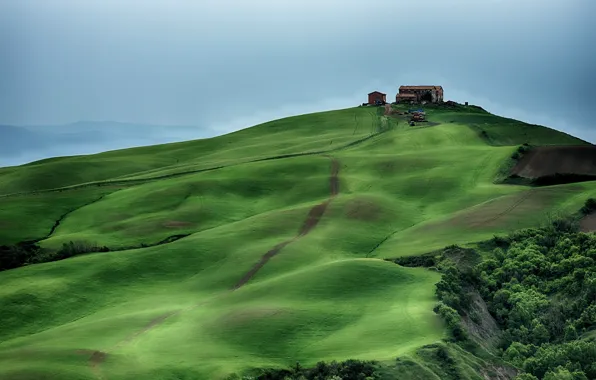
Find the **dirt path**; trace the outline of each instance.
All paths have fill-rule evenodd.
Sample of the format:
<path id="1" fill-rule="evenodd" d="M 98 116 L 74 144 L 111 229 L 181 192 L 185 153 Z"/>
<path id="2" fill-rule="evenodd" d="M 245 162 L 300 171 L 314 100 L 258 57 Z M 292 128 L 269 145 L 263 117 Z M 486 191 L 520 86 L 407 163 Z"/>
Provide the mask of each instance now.
<path id="1" fill-rule="evenodd" d="M 274 256 L 278 254 L 283 248 L 302 237 L 305 236 L 317 226 L 333 198 L 339 194 L 339 173 L 340 165 L 337 160 L 327 156 L 331 161 L 330 188 L 330 197 L 323 202 L 311 208 L 307 217 L 298 233 L 298 235 L 279 244 L 274 247 L 262 256 L 260 260 L 234 285 L 233 289 L 236 290 L 244 285 L 253 278 L 256 273 Z"/>
<path id="2" fill-rule="evenodd" d="M 391 115 L 392 113 L 392 111 L 391 104 L 385 104 L 385 110 L 384 115 L 387 116 Z"/>
<path id="3" fill-rule="evenodd" d="M 311 208 L 308 215 L 301 228 L 296 236 L 283 242 L 278 244 L 266 253 L 261 258 L 235 285 L 230 291 L 233 291 L 245 285 L 270 259 L 281 251 L 284 247 L 306 235 L 315 228 L 321 219 L 330 203 L 339 193 L 339 178 L 340 162 L 330 156 L 324 156 L 331 160 L 331 171 L 329 179 L 330 191 L 330 197 L 323 202 Z M 169 318 L 180 313 L 203 305 L 212 299 L 198 303 L 189 308 L 169 312 L 161 315 L 153 319 L 141 329 L 131 334 L 106 351 L 113 351 L 129 343 L 141 335 L 160 325 Z M 100 367 L 109 356 L 108 352 L 96 350 L 97 351 L 91 351 L 88 363 L 96 377 L 100 380 L 105 380 L 106 378 L 102 372 Z"/>

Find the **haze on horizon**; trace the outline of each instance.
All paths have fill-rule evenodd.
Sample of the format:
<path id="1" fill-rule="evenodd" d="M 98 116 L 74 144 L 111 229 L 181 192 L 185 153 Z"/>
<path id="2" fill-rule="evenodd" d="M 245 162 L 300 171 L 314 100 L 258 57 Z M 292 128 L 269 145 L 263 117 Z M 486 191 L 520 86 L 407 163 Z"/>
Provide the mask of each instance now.
<path id="1" fill-rule="evenodd" d="M 548 126 L 596 143 L 591 112 L 596 106 L 596 36 L 592 18 L 596 11 L 596 2 L 589 0 L 493 0 L 412 1 L 379 0 L 372 5 L 363 1 L 343 0 L 236 1 L 226 0 L 194 2 L 189 1 L 47 0 L 0 0 L 0 124 L 51 126 L 85 120 L 109 120 L 141 124 L 190 125 L 197 126 L 180 140 L 221 134 L 285 116 L 354 106 L 365 101 L 368 91 L 385 91 L 392 100 L 400 84 L 441 84 L 447 99 L 477 104 L 496 114 Z M 119 147 L 116 135 L 95 148 L 98 152 Z M 171 139 L 167 127 L 157 142 Z"/>

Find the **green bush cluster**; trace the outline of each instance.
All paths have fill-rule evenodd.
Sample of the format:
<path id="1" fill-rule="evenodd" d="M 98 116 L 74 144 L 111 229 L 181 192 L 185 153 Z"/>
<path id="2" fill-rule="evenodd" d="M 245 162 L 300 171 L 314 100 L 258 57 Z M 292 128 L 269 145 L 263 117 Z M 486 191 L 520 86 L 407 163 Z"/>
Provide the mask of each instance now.
<path id="1" fill-rule="evenodd" d="M 17 268 L 22 266 L 65 259 L 78 255 L 95 252 L 108 252 L 109 248 L 104 246 L 100 246 L 91 243 L 79 241 L 71 241 L 63 244 L 59 250 L 50 250 L 41 248 L 36 242 L 22 242 L 15 245 L 6 245 L 0 246 L 0 271 Z"/>
<path id="2" fill-rule="evenodd" d="M 377 372 L 377 363 L 372 361 L 348 360 L 343 362 L 339 362 L 333 361 L 328 363 L 321 361 L 311 368 L 304 368 L 298 362 L 293 368 L 287 369 L 272 369 L 262 370 L 260 374 L 254 376 L 255 379 L 262 380 L 372 380 L 379 379 Z"/>
<path id="3" fill-rule="evenodd" d="M 567 220 L 553 222 L 551 226 L 540 229 L 530 229 L 517 232 L 509 236 L 504 243 L 502 238 L 497 243 L 502 246 L 494 249 L 492 258 L 480 263 L 476 269 L 480 284 L 479 289 L 491 312 L 504 331 L 500 345 L 504 352 L 504 358 L 526 372 L 520 379 L 545 378 L 596 379 L 596 341 L 581 338 L 582 334 L 596 328 L 596 236 L 574 232 L 574 225 Z"/>
<path id="4" fill-rule="evenodd" d="M 516 160 L 518 160 L 522 158 L 524 154 L 530 150 L 532 148 L 526 143 L 525 143 L 520 146 L 517 149 L 511 156 L 511 159 Z"/>
<path id="5" fill-rule="evenodd" d="M 589 198 L 585 203 L 583 207 L 581 208 L 580 212 L 582 215 L 586 215 L 590 214 L 595 211 L 596 211 L 596 199 L 592 198 Z"/>

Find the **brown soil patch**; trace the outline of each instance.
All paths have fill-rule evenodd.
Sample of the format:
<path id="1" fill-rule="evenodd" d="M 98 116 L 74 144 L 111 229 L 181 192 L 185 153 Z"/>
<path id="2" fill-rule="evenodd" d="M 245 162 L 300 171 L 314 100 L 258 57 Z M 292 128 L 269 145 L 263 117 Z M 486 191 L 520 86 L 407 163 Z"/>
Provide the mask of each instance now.
<path id="1" fill-rule="evenodd" d="M 163 226 L 169 228 L 175 228 L 186 227 L 192 225 L 192 223 L 188 222 L 172 220 L 173 221 L 167 221 L 163 223 Z"/>
<path id="2" fill-rule="evenodd" d="M 180 310 L 176 311 L 172 311 L 158 316 L 154 318 L 148 323 L 140 330 L 130 335 L 123 340 L 114 347 L 117 348 L 125 344 L 130 342 L 142 334 L 161 324 L 167 319 L 172 316 L 178 314 Z"/>
<path id="3" fill-rule="evenodd" d="M 393 114 L 393 110 L 392 109 L 391 104 L 385 104 L 385 108 L 384 115 L 387 116 L 391 115 Z"/>
<path id="4" fill-rule="evenodd" d="M 596 213 L 594 213 L 587 215 L 581 219 L 580 224 L 580 230 L 587 233 L 596 231 Z"/>
<path id="5" fill-rule="evenodd" d="M 96 376 L 99 380 L 104 380 L 105 378 L 102 373 L 100 369 L 100 365 L 107 359 L 108 355 L 107 353 L 100 351 L 93 351 L 89 359 L 89 364 L 91 367 Z"/>
<path id="6" fill-rule="evenodd" d="M 340 163 L 335 159 L 331 158 L 330 189 L 330 197 L 325 201 L 311 208 L 307 217 L 297 235 L 297 236 L 280 243 L 263 255 L 259 261 L 234 285 L 233 289 L 235 290 L 246 284 L 272 257 L 276 255 L 285 247 L 291 243 L 304 236 L 314 229 L 321 219 L 330 203 L 339 192 L 339 177 Z"/>
<path id="7" fill-rule="evenodd" d="M 596 175 L 596 146 L 587 145 L 589 146 L 555 146 L 537 147 L 532 149 L 524 155 L 514 167 L 510 174 L 528 178 L 535 178 L 560 174 L 592 175 Z"/>
<path id="8" fill-rule="evenodd" d="M 346 216 L 350 219 L 365 221 L 374 221 L 378 220 L 381 215 L 383 210 L 379 205 L 372 201 L 364 199 L 355 199 L 348 202 L 345 207 L 345 212 Z"/>
<path id="9" fill-rule="evenodd" d="M 235 284 L 233 288 L 234 290 L 239 288 L 248 282 L 264 265 L 268 262 L 270 258 L 274 256 L 286 246 L 297 239 L 296 238 L 292 238 L 281 243 L 277 245 L 269 251 L 263 256 L 261 258 L 239 281 Z"/>
<path id="10" fill-rule="evenodd" d="M 103 363 L 107 358 L 108 354 L 104 352 L 100 351 L 93 351 L 89 359 L 91 366 L 95 367 Z"/>
<path id="11" fill-rule="evenodd" d="M 319 222 L 326 210 L 330 202 L 329 200 L 315 206 L 310 210 L 306 220 L 304 222 L 298 234 L 299 238 L 300 237 L 307 235 Z"/>
<path id="12" fill-rule="evenodd" d="M 331 165 L 330 186 L 331 197 L 335 197 L 339 192 L 339 177 L 340 163 L 336 159 L 332 159 Z"/>

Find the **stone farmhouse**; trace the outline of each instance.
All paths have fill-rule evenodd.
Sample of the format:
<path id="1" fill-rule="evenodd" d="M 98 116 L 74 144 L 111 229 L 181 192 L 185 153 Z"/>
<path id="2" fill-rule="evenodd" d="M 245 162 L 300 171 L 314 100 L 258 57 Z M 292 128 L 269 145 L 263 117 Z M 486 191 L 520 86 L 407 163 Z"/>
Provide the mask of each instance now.
<path id="1" fill-rule="evenodd" d="M 398 94 L 396 96 L 396 103 L 408 103 L 406 102 L 421 103 L 425 102 L 432 103 L 439 103 L 443 102 L 443 90 L 442 86 L 400 86 Z"/>

